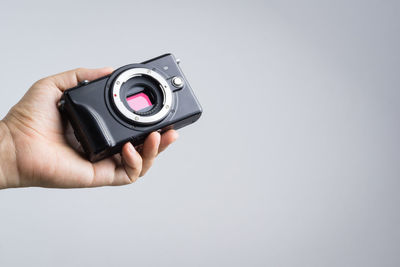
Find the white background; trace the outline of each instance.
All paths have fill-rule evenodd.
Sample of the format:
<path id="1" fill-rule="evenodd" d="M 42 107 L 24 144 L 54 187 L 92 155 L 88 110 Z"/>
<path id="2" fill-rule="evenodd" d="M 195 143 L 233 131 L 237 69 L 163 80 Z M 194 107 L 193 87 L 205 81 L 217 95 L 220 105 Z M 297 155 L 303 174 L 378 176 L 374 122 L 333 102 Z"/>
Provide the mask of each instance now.
<path id="1" fill-rule="evenodd" d="M 0 10 L 0 116 L 5 116 L 10 107 L 16 103 L 33 82 L 45 76 L 78 67 L 115 67 L 143 61 L 170 51 L 182 60 L 181 66 L 204 108 L 204 114 L 198 122 L 180 131 L 180 140 L 159 157 L 151 171 L 135 184 L 123 187 L 67 190 L 33 188 L 0 190 L 0 266 L 400 266 L 399 178 L 400 174 L 399 80 L 400 54 L 400 7 L 397 1 L 79 1 L 3 1 Z"/>

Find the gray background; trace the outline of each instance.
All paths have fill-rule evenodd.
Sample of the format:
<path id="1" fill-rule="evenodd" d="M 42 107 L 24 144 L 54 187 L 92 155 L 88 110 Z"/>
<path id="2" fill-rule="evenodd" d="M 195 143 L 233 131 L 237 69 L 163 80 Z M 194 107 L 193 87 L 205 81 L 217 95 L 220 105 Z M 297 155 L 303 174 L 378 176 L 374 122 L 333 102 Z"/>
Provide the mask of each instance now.
<path id="1" fill-rule="evenodd" d="M 15 1 L 1 4 L 0 13 L 0 78 L 0 115 L 4 116 L 35 80 L 42 77 L 76 67 L 118 66 L 142 61 L 166 52 L 172 52 L 182 59 L 181 65 L 204 108 L 204 114 L 199 122 L 180 131 L 181 139 L 159 158 L 151 171 L 135 184 L 124 187 L 66 190 L 33 188 L 0 190 L 0 266 L 400 266 L 399 176 L 400 172 L 399 82 L 400 52 L 400 5 L 395 1 L 133 1 Z"/>

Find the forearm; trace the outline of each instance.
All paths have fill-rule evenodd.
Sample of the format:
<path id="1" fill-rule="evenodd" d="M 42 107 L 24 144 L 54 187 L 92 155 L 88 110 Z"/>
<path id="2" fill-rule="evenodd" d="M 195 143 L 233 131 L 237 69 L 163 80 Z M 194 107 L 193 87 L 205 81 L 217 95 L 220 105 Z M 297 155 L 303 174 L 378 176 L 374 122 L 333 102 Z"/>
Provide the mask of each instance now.
<path id="1" fill-rule="evenodd" d="M 15 187 L 19 186 L 18 178 L 17 175 L 16 153 L 12 136 L 5 122 L 0 121 L 0 189 Z"/>

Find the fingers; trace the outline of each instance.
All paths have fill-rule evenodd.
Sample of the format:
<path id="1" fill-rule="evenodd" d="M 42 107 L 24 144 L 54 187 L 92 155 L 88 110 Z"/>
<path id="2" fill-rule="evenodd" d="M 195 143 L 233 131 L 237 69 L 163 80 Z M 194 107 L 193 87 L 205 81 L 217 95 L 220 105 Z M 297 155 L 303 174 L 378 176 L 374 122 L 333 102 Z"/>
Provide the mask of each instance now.
<path id="1" fill-rule="evenodd" d="M 157 156 L 161 138 L 160 134 L 157 132 L 152 132 L 146 139 L 143 145 L 142 153 L 142 157 L 143 161 L 142 170 L 140 176 L 143 176 L 148 170 L 152 165 L 156 156 Z"/>
<path id="2" fill-rule="evenodd" d="M 127 174 L 131 182 L 135 182 L 138 178 L 146 174 L 146 173 L 151 167 L 158 153 L 164 150 L 172 143 L 178 138 L 178 133 L 174 130 L 170 130 L 165 133 L 161 135 L 157 132 L 153 132 L 148 136 L 143 144 L 141 155 L 137 152 L 131 143 L 125 144 L 122 150 L 122 158 L 124 167 Z M 118 176 L 124 176 L 120 172 Z"/>
<path id="3" fill-rule="evenodd" d="M 93 164 L 87 161 L 80 156 L 70 147 L 65 148 L 68 152 L 73 153 L 72 157 L 75 161 L 71 160 L 71 164 L 74 168 L 67 167 L 67 170 L 60 170 L 59 176 L 71 176 L 71 179 L 61 179 L 69 182 L 62 185 L 62 187 L 87 187 L 113 185 L 125 185 L 136 181 L 139 177 L 144 175 L 151 167 L 157 154 L 167 148 L 167 146 L 176 140 L 178 136 L 177 131 L 170 130 L 161 135 L 157 132 L 151 133 L 146 139 L 143 145 L 142 156 L 138 153 L 130 142 L 125 144 L 122 149 L 121 155 L 116 155 Z M 82 170 L 87 170 L 83 176 Z"/>
<path id="4" fill-rule="evenodd" d="M 161 153 L 163 151 L 171 144 L 175 141 L 176 141 L 179 136 L 179 134 L 174 130 L 168 130 L 168 131 L 162 134 L 161 139 L 160 145 L 158 151 L 158 153 Z"/>
<path id="5" fill-rule="evenodd" d="M 91 81 L 102 77 L 108 75 L 112 73 L 113 69 L 109 67 L 104 68 L 94 69 L 79 68 L 61 73 L 54 75 L 44 79 L 44 81 L 48 81 L 54 85 L 62 91 L 77 86 L 79 82 L 84 81 L 82 80 L 87 80 Z"/>
<path id="6" fill-rule="evenodd" d="M 159 132 L 154 132 L 149 135 L 144 142 L 141 154 L 142 156 L 142 170 L 140 174 L 140 177 L 146 174 L 146 173 L 151 167 L 156 157 L 160 152 L 164 150 L 172 143 L 178 138 L 178 133 L 174 130 L 170 130 L 160 136 Z"/>
<path id="7" fill-rule="evenodd" d="M 129 178 L 131 182 L 135 182 L 138 178 L 142 170 L 142 158 L 139 153 L 138 153 L 130 142 L 128 142 L 123 146 L 122 151 L 122 158 L 123 164 L 126 174 Z"/>

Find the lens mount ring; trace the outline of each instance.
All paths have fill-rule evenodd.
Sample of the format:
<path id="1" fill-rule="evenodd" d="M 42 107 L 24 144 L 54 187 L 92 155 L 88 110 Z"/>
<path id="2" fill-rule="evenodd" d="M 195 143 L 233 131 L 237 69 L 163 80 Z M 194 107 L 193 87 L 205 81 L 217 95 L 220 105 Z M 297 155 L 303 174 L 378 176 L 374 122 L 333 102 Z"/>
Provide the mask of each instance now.
<path id="1" fill-rule="evenodd" d="M 156 72 L 150 69 L 144 68 L 133 68 L 124 71 L 118 75 L 113 84 L 112 89 L 112 98 L 115 105 L 121 114 L 128 119 L 136 123 L 141 124 L 152 124 L 157 122 L 165 118 L 171 109 L 172 105 L 172 92 L 167 82 L 163 76 Z M 143 116 L 135 113 L 128 109 L 124 104 L 121 99 L 120 94 L 121 88 L 124 83 L 130 79 L 138 76 L 148 76 L 152 78 L 158 82 L 160 86 L 161 91 L 163 95 L 163 101 L 161 109 L 156 114 L 149 116 Z"/>

